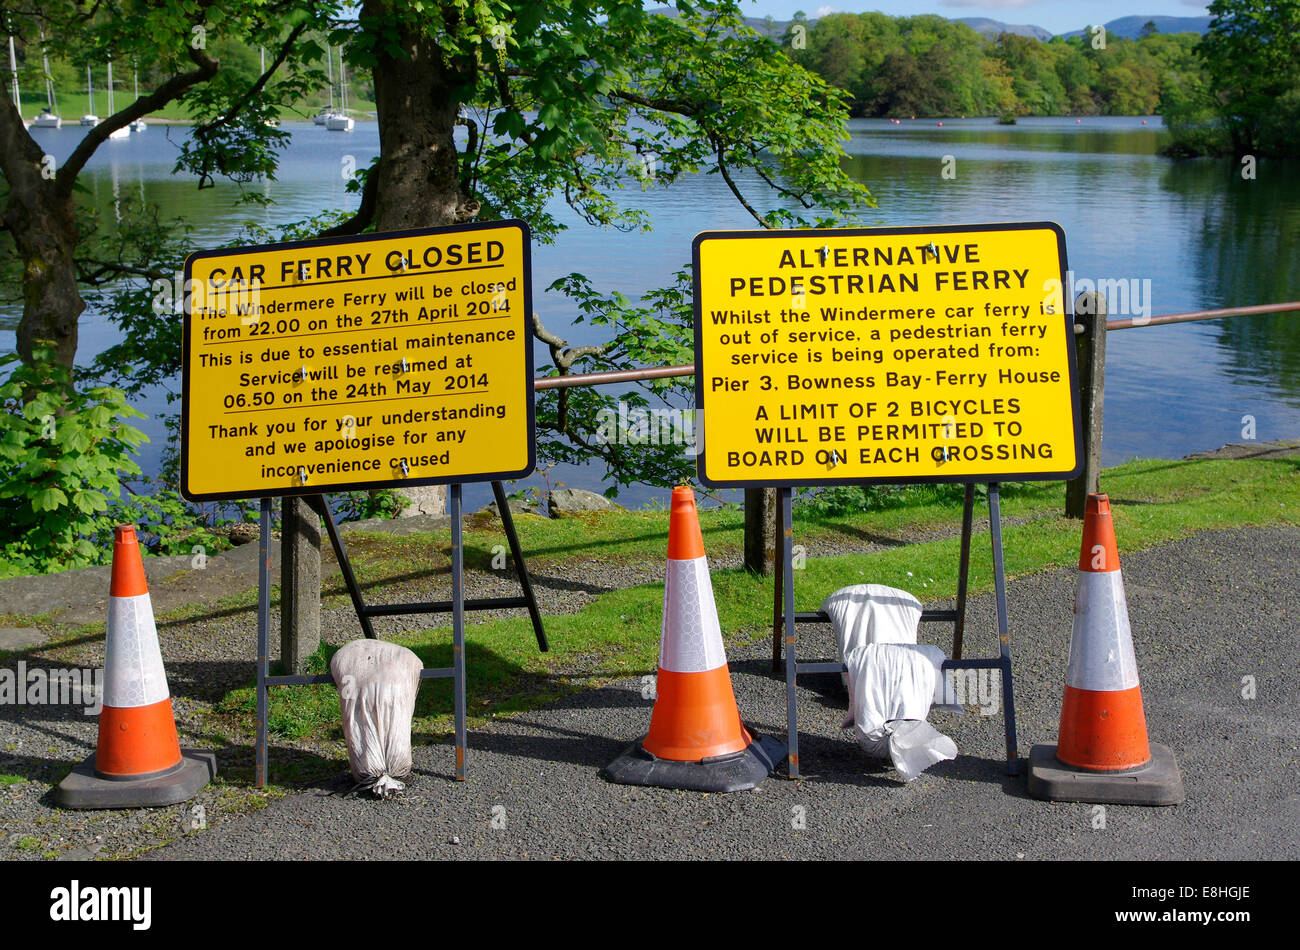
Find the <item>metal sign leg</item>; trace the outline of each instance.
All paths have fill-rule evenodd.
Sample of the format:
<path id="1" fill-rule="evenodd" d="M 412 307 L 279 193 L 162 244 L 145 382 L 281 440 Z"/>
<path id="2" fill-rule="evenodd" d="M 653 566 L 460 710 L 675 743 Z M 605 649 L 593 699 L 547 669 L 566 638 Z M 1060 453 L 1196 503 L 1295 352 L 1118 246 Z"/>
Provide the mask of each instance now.
<path id="1" fill-rule="evenodd" d="M 503 484 L 498 481 L 492 481 L 492 487 L 512 556 L 540 650 L 545 653 L 550 649 L 543 627 L 539 609 L 517 535 Z"/>
<path id="2" fill-rule="evenodd" d="M 773 568 L 774 598 L 772 642 L 772 674 L 781 672 L 782 652 L 782 643 L 784 620 L 784 555 L 775 558 Z M 786 509 L 783 493 L 778 488 L 777 495 L 774 529 L 778 532 L 784 531 L 784 517 L 783 513 Z"/>
<path id="3" fill-rule="evenodd" d="M 308 497 L 308 502 L 324 521 L 336 558 L 349 593 L 364 636 L 369 639 L 376 639 L 376 635 L 369 615 L 366 610 L 362 594 L 340 536 L 333 515 L 322 495 Z"/>
<path id="4" fill-rule="evenodd" d="M 269 671 L 269 615 L 271 508 L 272 502 L 271 498 L 262 498 L 260 511 L 259 574 L 257 673 L 256 700 L 257 718 L 255 749 L 255 786 L 261 788 L 265 786 L 267 777 L 268 739 L 268 707 L 267 678 Z"/>
<path id="5" fill-rule="evenodd" d="M 989 483 L 990 522 L 999 637 L 1000 668 L 1001 672 L 1006 736 L 1008 774 L 1014 776 L 1019 774 L 1010 650 L 1009 626 L 1000 519 L 999 484 Z"/>
<path id="6" fill-rule="evenodd" d="M 963 647 L 972 530 L 975 489 L 975 483 L 967 483 L 965 487 L 960 554 L 958 586 L 956 598 L 953 643 L 953 659 L 961 659 Z"/>
<path id="7" fill-rule="evenodd" d="M 790 487 L 781 487 L 778 502 L 781 510 L 782 524 L 783 597 L 785 638 L 785 660 L 787 695 L 787 741 L 789 778 L 799 779 L 798 729 L 796 685 L 797 662 L 795 640 L 795 619 L 792 556 L 792 500 Z"/>
<path id="8" fill-rule="evenodd" d="M 450 486 L 450 506 L 452 541 L 452 589 L 451 594 L 453 622 L 453 670 L 454 716 L 456 760 L 455 779 L 462 781 L 466 778 L 466 689 L 463 566 L 462 486 L 458 483 Z"/>

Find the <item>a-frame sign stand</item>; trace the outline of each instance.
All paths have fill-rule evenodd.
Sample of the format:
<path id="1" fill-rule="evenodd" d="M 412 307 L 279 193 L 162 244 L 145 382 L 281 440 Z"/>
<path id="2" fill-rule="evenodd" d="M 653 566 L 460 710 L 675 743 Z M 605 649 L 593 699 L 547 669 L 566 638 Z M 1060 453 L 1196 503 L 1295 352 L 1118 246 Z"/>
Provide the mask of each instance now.
<path id="1" fill-rule="evenodd" d="M 528 608 L 540 651 L 549 649 L 537 604 L 501 481 L 491 482 L 523 593 L 521 597 L 464 598 L 463 557 L 462 484 L 450 484 L 451 532 L 451 600 L 383 605 L 366 605 L 332 515 L 322 495 L 306 496 L 306 501 L 324 521 L 363 633 L 370 639 L 376 639 L 370 617 L 451 612 L 453 632 L 452 667 L 422 669 L 421 679 L 451 678 L 453 682 L 455 745 L 455 776 L 458 781 L 466 778 L 466 697 L 464 612 L 470 610 Z M 332 675 L 269 675 L 270 548 L 272 498 L 262 498 L 260 511 L 259 578 L 255 771 L 255 786 L 264 787 L 267 778 L 268 740 L 268 689 L 272 686 L 333 683 Z"/>
<path id="2" fill-rule="evenodd" d="M 535 468 L 535 418 L 531 332 L 531 233 L 524 221 L 506 220 L 199 252 L 186 260 L 182 368 L 181 491 L 192 502 L 260 498 L 260 520 L 255 785 L 267 782 L 268 687 L 332 682 L 330 675 L 270 675 L 270 552 L 273 497 L 300 496 L 324 521 L 364 636 L 374 639 L 373 616 L 451 613 L 453 632 L 452 666 L 421 671 L 421 679 L 453 679 L 457 780 L 466 775 L 465 610 L 527 608 L 540 649 L 548 649 L 540 614 L 501 482 L 528 476 Z M 366 604 L 324 493 L 438 484 L 450 486 L 452 589 L 448 600 L 386 605 Z M 491 480 L 523 596 L 466 600 L 464 594 L 462 485 Z"/>
<path id="3" fill-rule="evenodd" d="M 1063 299 L 1068 273 L 1064 231 L 1052 221 L 893 228 L 839 228 L 702 232 L 693 241 L 695 405 L 704 415 L 697 465 L 700 482 L 715 488 L 775 488 L 781 537 L 774 602 L 773 673 L 784 658 L 790 778 L 800 775 L 796 680 L 800 674 L 844 672 L 843 662 L 799 662 L 796 623 L 830 621 L 825 612 L 795 610 L 793 577 L 792 494 L 797 486 L 950 483 L 965 485 L 958 587 L 954 610 L 922 610 L 921 620 L 953 623 L 953 649 L 944 669 L 1000 671 L 1008 773 L 1019 773 L 1000 504 L 1002 482 L 1074 479 L 1082 467 L 1082 433 L 1072 314 Z M 987 484 L 999 647 L 993 658 L 962 658 L 976 484 Z"/>
<path id="4" fill-rule="evenodd" d="M 924 610 L 920 618 L 922 622 L 951 622 L 954 626 L 952 657 L 943 662 L 943 669 L 999 669 L 1001 677 L 1008 775 L 1019 774 L 1005 577 L 1000 517 L 1000 496 L 998 482 L 988 483 L 991 538 L 998 624 L 999 656 L 994 658 L 962 659 L 975 489 L 974 483 L 967 483 L 965 488 L 957 598 L 954 610 Z M 776 566 L 773 644 L 773 673 L 779 669 L 782 656 L 782 630 L 784 634 L 784 665 L 787 695 L 788 766 L 790 779 L 799 779 L 798 722 L 796 681 L 799 674 L 845 672 L 847 668 L 843 662 L 798 662 L 796 623 L 829 623 L 829 617 L 822 611 L 796 611 L 794 603 L 793 565 L 792 490 L 787 486 L 778 489 L 777 517 L 781 525 L 781 556 Z"/>

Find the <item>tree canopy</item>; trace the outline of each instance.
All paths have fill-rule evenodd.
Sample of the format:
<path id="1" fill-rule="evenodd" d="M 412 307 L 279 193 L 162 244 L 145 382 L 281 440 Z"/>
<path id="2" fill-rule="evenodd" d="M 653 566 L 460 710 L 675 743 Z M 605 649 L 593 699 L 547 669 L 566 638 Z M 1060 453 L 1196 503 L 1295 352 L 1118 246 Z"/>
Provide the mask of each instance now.
<path id="1" fill-rule="evenodd" d="M 325 43 L 342 46 L 352 68 L 372 76 L 381 155 L 358 174 L 359 208 L 351 217 L 329 208 L 310 222 L 285 222 L 264 240 L 350 234 L 508 217 L 525 218 L 539 241 L 553 241 L 564 226 L 547 209 L 558 196 L 593 226 L 628 229 L 648 227 L 644 214 L 618 200 L 623 188 L 664 187 L 692 173 L 717 175 L 760 227 L 844 224 L 872 198 L 840 168 L 847 110 L 844 93 L 789 59 L 777 44 L 745 27 L 737 0 L 679 0 L 671 17 L 647 12 L 638 0 L 446 0 L 437 4 L 371 0 L 360 4 L 279 0 L 202 0 L 185 4 L 120 0 L 87 5 L 55 0 L 1 8 L 28 62 L 44 41 L 60 62 L 148 61 L 155 85 L 147 94 L 91 129 L 57 173 L 42 176 L 45 157 L 9 101 L 0 104 L 0 169 L 5 185 L 0 256 L 24 289 L 18 353 L 33 368 L 5 409 L 22 424 L 9 462 L 37 457 L 41 432 L 27 417 L 37 379 L 66 380 L 76 356 L 77 324 L 87 294 L 122 329 L 123 339 L 83 373 L 136 395 L 151 384 L 176 388 L 180 359 L 179 302 L 163 291 L 190 247 L 182 223 L 146 207 L 110 233 L 99 231 L 80 212 L 75 199 L 80 169 L 111 131 L 169 103 L 180 103 L 195 122 L 175 165 L 202 187 L 223 178 L 243 182 L 272 176 L 288 135 L 273 122 L 280 110 L 323 87 Z M 534 332 L 552 351 L 551 373 L 689 359 L 691 309 L 681 274 L 664 274 L 665 286 L 638 302 L 572 273 L 553 288 L 574 298 L 585 321 L 606 328 L 606 342 L 577 348 L 534 316 Z M 679 448 L 595 442 L 596 416 L 614 396 L 564 390 L 538 398 L 539 459 L 603 461 L 616 485 L 648 477 L 676 479 L 691 467 Z M 61 496 L 102 511 L 95 494 L 113 494 L 98 467 L 95 486 L 64 473 L 7 472 L 31 482 L 14 504 L 44 504 Z M 636 406 L 654 398 L 685 402 L 686 388 L 660 380 L 622 398 Z M 88 524 L 68 518 L 55 557 L 73 557 Z M 126 418 L 112 394 L 90 389 L 106 413 Z M 239 46 L 266 49 L 266 69 L 253 68 Z"/>
<path id="2" fill-rule="evenodd" d="M 1181 74 L 1198 69 L 1193 52 L 1198 38 L 1193 34 L 1164 35 L 1147 31 L 1138 41 L 1111 38 L 1099 49 L 1090 34 L 1073 38 L 1056 37 L 1047 42 L 1011 33 L 987 38 L 967 25 L 935 15 L 895 17 L 879 13 L 836 13 L 820 18 L 808 31 L 805 49 L 793 51 L 794 58 L 849 94 L 854 116 L 906 116 L 1107 114 L 1112 115 L 1152 114 L 1160 109 L 1165 88 Z"/>

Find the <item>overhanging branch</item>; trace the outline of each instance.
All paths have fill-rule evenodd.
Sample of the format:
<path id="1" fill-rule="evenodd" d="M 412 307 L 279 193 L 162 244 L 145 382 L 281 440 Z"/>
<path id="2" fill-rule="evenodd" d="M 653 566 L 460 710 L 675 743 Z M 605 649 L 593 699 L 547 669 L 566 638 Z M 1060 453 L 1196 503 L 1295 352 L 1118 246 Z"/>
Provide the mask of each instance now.
<path id="1" fill-rule="evenodd" d="M 198 68 L 185 73 L 173 76 L 151 94 L 136 100 L 132 105 L 110 117 L 90 130 L 58 171 L 57 187 L 64 196 L 70 195 L 78 175 L 100 144 L 107 139 L 110 133 L 149 113 L 157 110 L 184 94 L 187 89 L 214 76 L 219 68 L 219 62 L 208 55 L 206 50 L 190 48 L 187 52 Z"/>

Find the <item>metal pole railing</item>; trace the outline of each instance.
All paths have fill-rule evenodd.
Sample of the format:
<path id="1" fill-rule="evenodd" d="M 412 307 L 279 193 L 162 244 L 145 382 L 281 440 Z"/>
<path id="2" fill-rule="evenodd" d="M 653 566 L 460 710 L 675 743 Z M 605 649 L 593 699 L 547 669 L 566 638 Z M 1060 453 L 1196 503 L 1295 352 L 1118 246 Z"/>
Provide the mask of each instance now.
<path id="1" fill-rule="evenodd" d="M 657 378 L 688 376 L 694 375 L 694 364 L 682 364 L 680 365 L 566 375 L 553 377 L 539 377 L 534 379 L 534 390 L 540 390 L 632 382 Z"/>
<path id="2" fill-rule="evenodd" d="M 1107 331 L 1139 327 L 1218 319 L 1239 316 L 1266 315 L 1300 311 L 1300 302 L 1292 302 L 1258 305 L 1159 315 L 1148 318 L 1137 317 L 1108 321 Z"/>
<path id="3" fill-rule="evenodd" d="M 1091 310 L 1079 312 L 1076 300 L 1076 321 L 1074 325 L 1080 369 L 1080 397 L 1084 418 L 1084 469 L 1080 476 L 1067 485 L 1067 515 L 1082 517 L 1082 503 L 1088 492 L 1097 490 L 1100 470 L 1101 420 L 1104 383 L 1105 334 L 1085 339 L 1096 318 L 1089 314 L 1104 315 L 1104 302 L 1098 301 Z M 1109 320 L 1104 324 L 1107 331 L 1247 316 L 1266 315 L 1300 312 L 1300 300 L 1280 303 L 1226 308 Z M 634 382 L 660 378 L 694 376 L 694 364 L 678 365 L 534 378 L 534 390 L 541 390 Z M 747 538 L 747 547 L 756 539 Z M 747 520 L 747 535 L 752 530 Z"/>
<path id="4" fill-rule="evenodd" d="M 658 378 L 692 376 L 695 371 L 693 363 L 678 365 L 534 378 L 534 390 L 540 390 L 636 382 Z M 1300 301 L 1158 315 L 1147 318 L 1137 317 L 1107 321 L 1106 330 L 1111 331 L 1146 326 L 1153 326 L 1245 316 L 1300 312 Z M 1083 332 L 1077 325 L 1076 334 Z"/>

